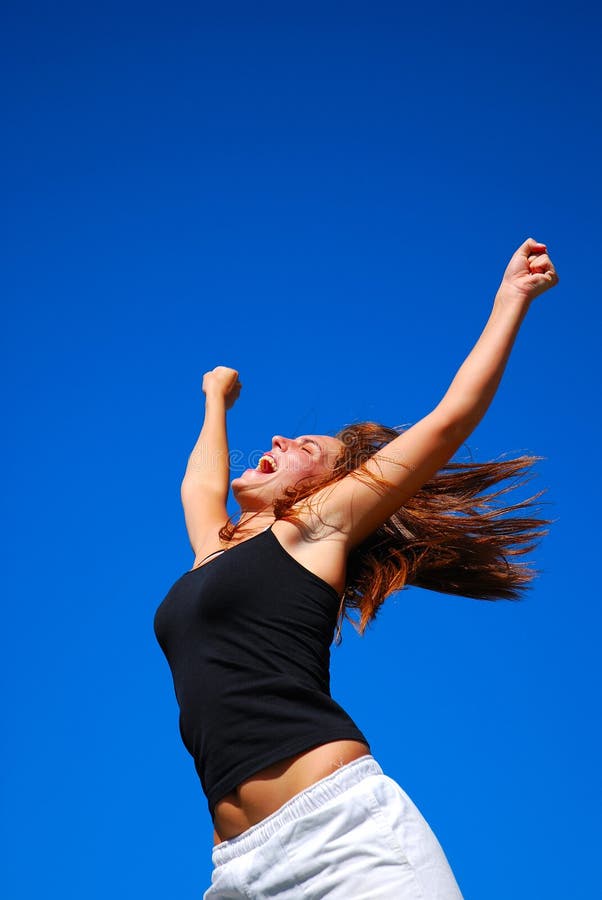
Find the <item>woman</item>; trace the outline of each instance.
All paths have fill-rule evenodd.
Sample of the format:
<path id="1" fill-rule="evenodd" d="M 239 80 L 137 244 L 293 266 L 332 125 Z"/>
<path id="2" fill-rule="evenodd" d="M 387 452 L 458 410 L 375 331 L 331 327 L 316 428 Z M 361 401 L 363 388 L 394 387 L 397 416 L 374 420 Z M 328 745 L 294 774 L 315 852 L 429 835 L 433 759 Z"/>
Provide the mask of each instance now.
<path id="1" fill-rule="evenodd" d="M 516 336 L 532 300 L 559 281 L 545 246 L 530 238 L 514 254 L 506 270 L 485 329 L 436 409 L 403 433 L 369 423 L 348 427 L 337 435 L 274 436 L 270 450 L 230 485 L 241 512 L 235 525 L 226 512 L 229 478 L 226 414 L 242 388 L 236 371 L 221 366 L 204 375 L 205 420 L 181 486 L 187 528 L 195 557 L 194 566 L 174 584 L 156 613 L 155 631 L 172 670 L 184 743 L 193 756 L 214 823 L 213 876 L 204 898 L 398 898 L 460 898 L 460 891 L 439 843 L 412 801 L 373 759 L 367 739 L 329 693 L 329 647 L 348 609 L 359 608 L 362 633 L 388 594 L 408 584 L 485 599 L 516 599 L 534 573 L 510 558 L 531 549 L 547 520 L 503 516 L 533 501 L 495 510 L 490 501 L 505 491 L 477 497 L 485 488 L 529 468 L 534 457 L 494 463 L 454 464 L 448 462 L 482 419 L 497 389 Z"/>

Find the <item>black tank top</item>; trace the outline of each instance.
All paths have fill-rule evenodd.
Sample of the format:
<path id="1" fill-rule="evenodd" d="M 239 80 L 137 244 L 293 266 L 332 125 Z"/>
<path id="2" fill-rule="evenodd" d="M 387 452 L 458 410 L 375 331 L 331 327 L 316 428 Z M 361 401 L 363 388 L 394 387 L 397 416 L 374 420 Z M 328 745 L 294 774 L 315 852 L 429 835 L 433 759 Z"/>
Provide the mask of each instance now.
<path id="1" fill-rule="evenodd" d="M 270 529 L 233 547 L 211 561 L 179 577 L 155 613 L 154 631 L 171 669 L 180 715 L 180 734 L 193 759 L 213 818 L 216 803 L 251 775 L 272 764 L 323 743 L 338 740 L 354 740 L 369 743 L 347 713 L 331 698 L 329 663 L 340 600 L 334 588 L 296 561 L 283 547 Z"/>

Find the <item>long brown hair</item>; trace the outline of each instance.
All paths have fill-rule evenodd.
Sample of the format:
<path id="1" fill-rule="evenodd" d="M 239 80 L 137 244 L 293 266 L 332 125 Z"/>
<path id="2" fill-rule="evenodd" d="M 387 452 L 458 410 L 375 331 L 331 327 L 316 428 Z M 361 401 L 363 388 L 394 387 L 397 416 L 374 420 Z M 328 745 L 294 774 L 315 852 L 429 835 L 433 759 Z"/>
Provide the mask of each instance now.
<path id="1" fill-rule="evenodd" d="M 485 600 L 519 600 L 540 571 L 515 559 L 533 550 L 552 521 L 529 515 L 546 489 L 526 499 L 504 506 L 495 504 L 497 498 L 526 483 L 532 476 L 529 470 L 542 457 L 525 455 L 516 458 L 491 462 L 447 463 L 388 519 L 349 554 L 346 581 L 338 614 L 336 644 L 341 644 L 344 617 L 362 635 L 389 595 L 411 585 L 443 593 Z M 404 431 L 370 422 L 347 425 L 334 436 L 344 445 L 331 473 L 321 480 L 289 486 L 274 504 L 274 518 L 298 521 L 305 502 L 316 492 L 350 474 L 376 483 L 380 490 L 387 490 L 389 483 L 365 469 L 366 461 Z M 222 540 L 231 541 L 239 527 L 230 520 L 219 533 Z M 515 482 L 488 494 L 482 493 L 498 483 L 513 478 Z M 359 611 L 358 621 L 349 615 L 351 608 Z"/>

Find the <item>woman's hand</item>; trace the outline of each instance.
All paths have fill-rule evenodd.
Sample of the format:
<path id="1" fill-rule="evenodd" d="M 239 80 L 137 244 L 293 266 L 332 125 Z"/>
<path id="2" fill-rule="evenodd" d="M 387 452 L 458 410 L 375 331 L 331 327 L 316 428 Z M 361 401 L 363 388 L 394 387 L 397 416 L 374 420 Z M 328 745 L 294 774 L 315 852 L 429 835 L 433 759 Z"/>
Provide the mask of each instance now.
<path id="1" fill-rule="evenodd" d="M 559 279 L 554 266 L 548 255 L 546 246 L 529 237 L 513 255 L 505 271 L 500 288 L 503 293 L 509 295 L 526 302 L 530 302 L 536 297 L 557 284 Z"/>
<path id="2" fill-rule="evenodd" d="M 203 375 L 202 389 L 206 396 L 218 396 L 224 399 L 226 409 L 230 409 L 234 404 L 238 398 L 242 387 L 241 383 L 238 379 L 238 372 L 234 369 L 223 366 L 219 366 Z"/>

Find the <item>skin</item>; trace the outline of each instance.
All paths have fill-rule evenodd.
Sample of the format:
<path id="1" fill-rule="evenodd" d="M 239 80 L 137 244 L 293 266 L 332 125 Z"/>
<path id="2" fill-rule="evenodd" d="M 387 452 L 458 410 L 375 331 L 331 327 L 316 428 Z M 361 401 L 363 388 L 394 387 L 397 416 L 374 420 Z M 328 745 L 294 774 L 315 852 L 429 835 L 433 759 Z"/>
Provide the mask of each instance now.
<path id="1" fill-rule="evenodd" d="M 331 469 L 341 446 L 339 441 L 327 435 L 273 436 L 270 452 L 278 465 L 275 473 L 248 469 L 230 484 L 240 510 L 246 540 L 271 525 L 274 536 L 294 559 L 334 587 L 340 595 L 344 588 L 347 557 L 352 549 L 384 522 L 453 456 L 484 416 L 498 388 L 515 339 L 533 300 L 559 282 L 545 245 L 529 238 L 516 250 L 508 264 L 484 330 L 435 409 L 376 454 L 366 466 L 392 485 L 385 493 L 349 475 L 312 496 L 316 509 L 300 512 L 301 525 L 274 518 L 274 498 L 301 478 L 318 478 Z M 242 386 L 236 370 L 221 365 L 204 375 L 203 388 L 206 399 L 205 422 L 190 457 L 182 486 L 182 501 L 196 566 L 206 564 L 205 556 L 228 547 L 221 542 L 218 533 L 229 517 L 226 509 L 229 481 L 226 413 L 238 399 Z M 344 764 L 369 752 L 365 744 L 349 741 L 327 743 L 265 769 L 245 781 L 216 805 L 214 842 L 230 839 L 271 814 L 290 798 Z"/>
<path id="2" fill-rule="evenodd" d="M 275 500 L 284 490 L 301 480 L 310 479 L 319 479 L 332 470 L 335 462 L 343 446 L 339 440 L 327 435 L 303 435 L 297 438 L 290 438 L 274 435 L 269 453 L 277 464 L 277 471 L 265 473 L 255 468 L 249 468 L 239 477 L 232 480 L 231 485 L 233 494 L 242 512 L 260 512 L 269 517 Z"/>

